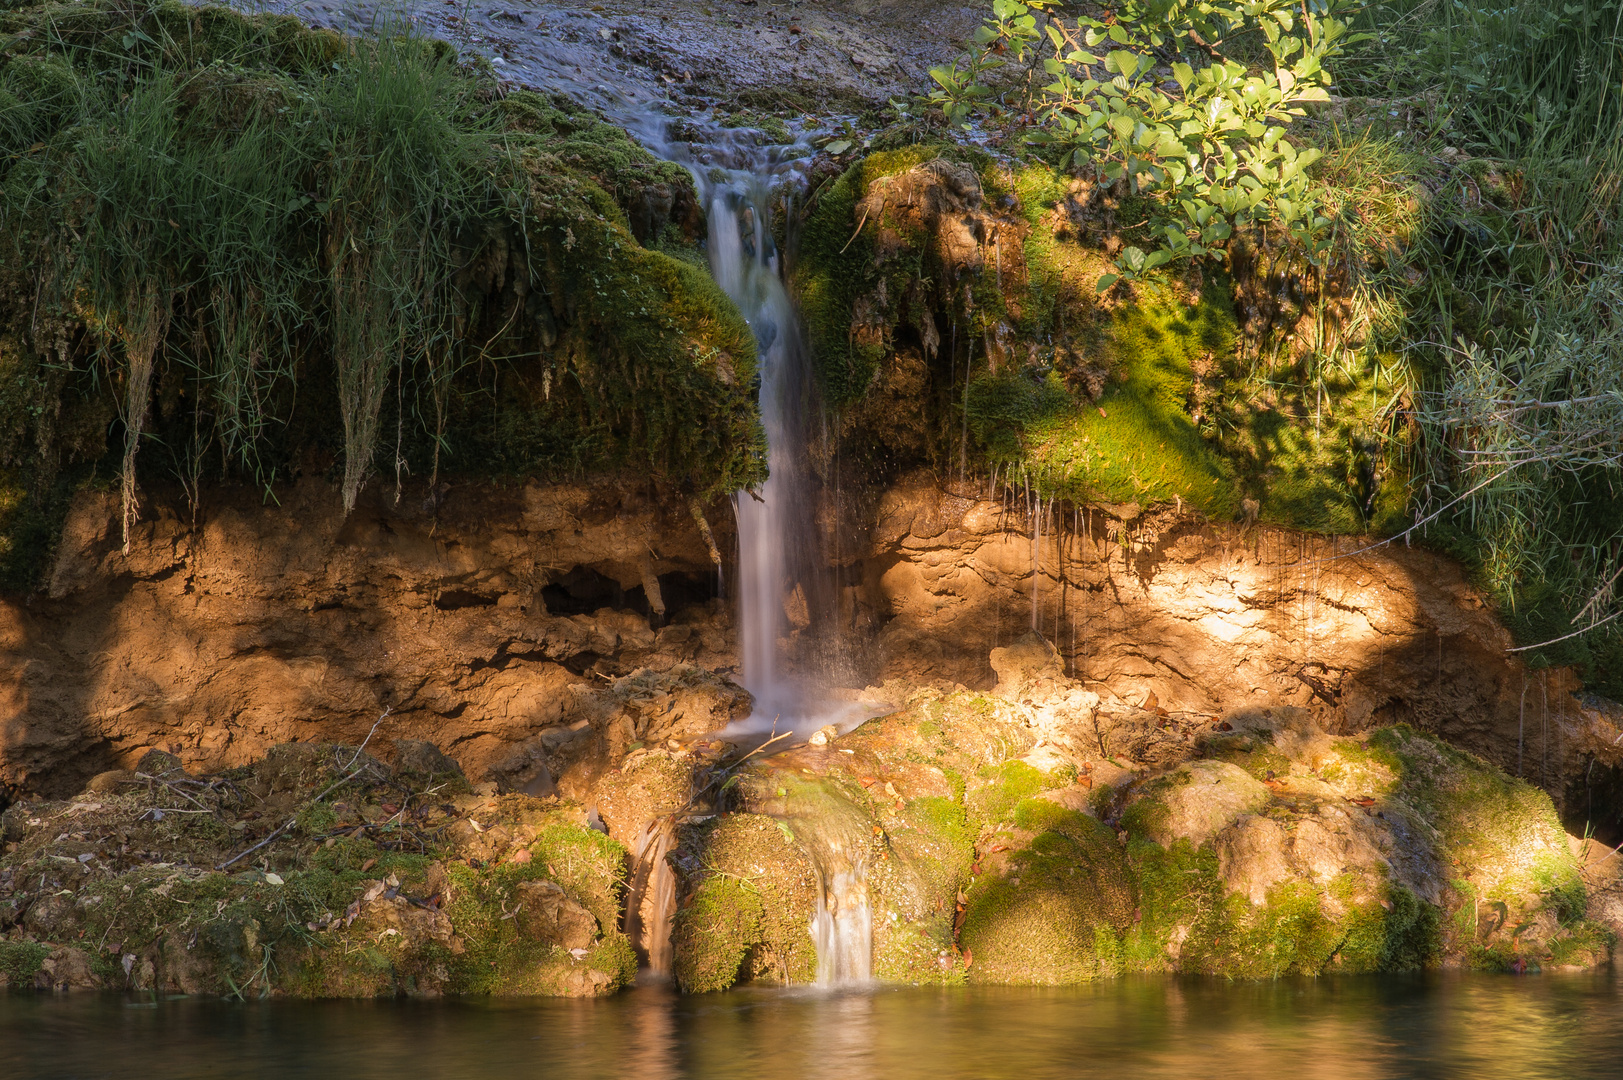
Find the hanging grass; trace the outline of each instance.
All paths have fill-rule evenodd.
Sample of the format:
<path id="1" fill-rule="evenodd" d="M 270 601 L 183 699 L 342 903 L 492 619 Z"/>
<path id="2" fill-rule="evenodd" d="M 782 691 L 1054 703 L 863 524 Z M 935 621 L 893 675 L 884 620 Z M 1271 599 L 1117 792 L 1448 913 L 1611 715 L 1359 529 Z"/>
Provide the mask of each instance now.
<path id="1" fill-rule="evenodd" d="M 676 492 L 713 495 L 760 481 L 765 457 L 751 387 L 755 351 L 747 326 L 700 268 L 653 248 L 688 246 L 701 225 L 687 175 L 646 155 L 619 130 L 532 93 L 504 94 L 482 69 L 462 63 L 448 46 L 392 30 L 362 40 L 307 28 L 293 19 L 181 4 L 99 1 L 0 10 L 0 365 L 11 377 L 0 391 L 0 412 L 17 421 L 0 440 L 0 458 L 25 506 L 40 507 L 64 468 L 118 478 L 127 530 L 138 515 L 141 476 L 161 469 L 194 486 L 206 469 L 246 477 L 266 489 L 300 471 L 330 473 L 350 510 L 391 442 L 394 475 L 454 469 L 483 474 L 548 475 L 634 469 Z"/>

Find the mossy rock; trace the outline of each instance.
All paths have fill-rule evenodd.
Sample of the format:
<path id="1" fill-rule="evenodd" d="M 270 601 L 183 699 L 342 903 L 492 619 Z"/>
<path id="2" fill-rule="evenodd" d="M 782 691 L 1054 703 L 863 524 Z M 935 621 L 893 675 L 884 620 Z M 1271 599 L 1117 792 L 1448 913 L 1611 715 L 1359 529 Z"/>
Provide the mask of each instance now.
<path id="1" fill-rule="evenodd" d="M 965 799 L 966 806 L 977 822 L 993 825 L 1010 820 L 1017 806 L 1036 793 L 1051 785 L 1041 771 L 1024 761 L 1014 760 L 991 766 L 985 766 L 980 771 L 980 782 L 967 788 Z"/>
<path id="2" fill-rule="evenodd" d="M 1124 969 L 1121 938 L 1133 922 L 1134 890 L 1115 832 L 1084 813 L 1068 810 L 1048 800 L 1032 799 L 1020 803 L 1016 818 L 1029 841 L 1006 855 L 1000 866 L 971 886 L 959 941 L 970 961 L 967 975 L 972 982 L 1051 985 L 1070 984 L 1118 974 Z"/>
<path id="3" fill-rule="evenodd" d="M 1129 831 L 1168 847 L 1180 838 L 1198 846 L 1205 844 L 1236 819 L 1261 809 L 1271 799 L 1267 787 L 1237 766 L 1218 760 L 1202 760 L 1183 764 L 1171 772 L 1146 782 L 1123 812 L 1123 821 Z"/>
<path id="4" fill-rule="evenodd" d="M 36 942 L 0 941 L 0 989 L 32 987 L 35 976 L 41 968 L 50 948 Z"/>
<path id="5" fill-rule="evenodd" d="M 888 849 L 880 866 L 869 873 L 874 899 L 873 972 L 877 979 L 907 983 L 960 983 L 966 976 L 955 938 L 954 897 L 970 882 L 975 849 L 976 831 L 961 800 L 929 796 L 908 800 L 900 817 L 886 832 Z"/>
<path id="6" fill-rule="evenodd" d="M 0 383 L 0 587 L 37 587 L 72 492 L 117 480 L 127 452 L 151 445 L 266 489 L 300 475 L 342 480 L 346 507 L 359 496 L 386 430 L 409 472 L 496 478 L 637 472 L 673 495 L 711 497 L 762 481 L 766 452 L 754 395 L 756 345 L 747 324 L 703 269 L 693 242 L 705 229 L 690 176 L 639 148 L 624 131 L 563 103 L 529 92 L 499 93 L 488 68 L 460 62 L 448 43 L 383 34 L 365 39 L 310 29 L 295 19 L 159 0 L 14 5 L 0 11 L 0 127 L 6 145 L 33 148 L 0 160 Z M 136 479 L 171 475 L 169 458 L 135 454 Z M 140 415 L 145 439 L 127 437 L 126 420 Z M 131 412 L 130 386 L 148 389 Z"/>
<path id="7" fill-rule="evenodd" d="M 785 984 L 810 983 L 816 975 L 816 956 L 810 928 L 820 886 L 815 868 L 785 823 L 760 814 L 728 814 L 682 830 L 675 862 L 682 872 L 682 898 L 673 922 L 674 973 L 679 987 L 692 993 L 727 989 L 740 981 L 757 980 Z"/>

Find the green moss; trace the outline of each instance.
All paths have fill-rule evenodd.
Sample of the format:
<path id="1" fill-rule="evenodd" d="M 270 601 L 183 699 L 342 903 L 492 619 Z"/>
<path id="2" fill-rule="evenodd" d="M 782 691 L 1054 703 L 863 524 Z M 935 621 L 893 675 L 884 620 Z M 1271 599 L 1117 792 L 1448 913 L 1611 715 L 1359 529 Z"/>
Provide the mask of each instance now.
<path id="1" fill-rule="evenodd" d="M 786 983 L 808 983 L 816 973 L 815 948 L 809 929 L 816 902 L 817 879 L 809 861 L 783 822 L 759 814 L 728 814 L 685 832 L 677 862 L 688 867 L 683 899 L 675 916 L 672 934 L 675 974 L 679 985 L 690 990 L 721 990 L 742 978 Z"/>
<path id="2" fill-rule="evenodd" d="M 1019 809 L 1028 826 L 1042 828 L 1026 847 L 1011 854 L 1001 874 L 983 878 L 970 887 L 960 943 L 973 958 L 968 974 L 971 981 L 1023 984 L 1067 984 L 1114 975 L 1123 971 L 1125 959 L 1121 939 L 1133 919 L 1132 888 L 1114 832 L 1087 817 L 1041 800 L 1026 800 Z"/>
<path id="3" fill-rule="evenodd" d="M 1255 734 L 1231 733 L 1205 738 L 1201 744 L 1201 755 L 1234 764 L 1260 781 L 1289 773 L 1290 760 L 1272 748 L 1272 732 L 1263 732 Z"/>
<path id="4" fill-rule="evenodd" d="M 729 989 L 739 980 L 745 960 L 754 944 L 760 940 L 764 912 L 759 891 L 743 880 L 717 875 L 707 879 L 682 909 L 676 934 L 680 934 L 675 973 L 678 982 L 685 992 L 701 993 Z"/>
<path id="5" fill-rule="evenodd" d="M 878 223 L 860 228 L 855 207 L 875 183 L 939 157 L 985 161 L 984 156 L 949 145 L 921 145 L 867 155 L 819 192 L 801 233 L 801 253 L 791 280 L 802 310 L 811 355 L 825 399 L 835 408 L 857 402 L 869 389 L 887 352 L 882 341 L 859 340 L 851 333 L 853 308 L 860 298 L 873 292 L 882 279 L 892 291 L 923 273 L 924 259 L 922 247 L 880 268 L 876 263 L 875 237 Z"/>
<path id="6" fill-rule="evenodd" d="M 992 766 L 985 766 L 979 771 L 983 783 L 966 794 L 966 806 L 977 821 L 990 824 L 1008 821 L 1022 801 L 1051 785 L 1040 771 L 1023 761 L 1015 760 Z"/>
<path id="7" fill-rule="evenodd" d="M 1179 499 L 1213 516 L 1227 518 L 1239 511 L 1232 467 L 1203 438 L 1188 410 L 1196 360 L 1232 351 L 1235 333 L 1234 314 L 1224 289 L 1207 287 L 1193 307 L 1175 296 L 1169 287 L 1145 284 L 1132 304 L 1119 308 L 1104 325 L 1095 362 L 1115 373 L 1097 402 L 1075 402 L 1055 372 L 1041 384 L 1023 385 L 1024 375 L 983 378 L 970 386 L 970 419 L 995 461 L 1015 467 L 1046 495 L 1070 499 L 1149 503 Z"/>
<path id="8" fill-rule="evenodd" d="M 1129 844 L 1129 860 L 1138 888 L 1141 919 L 1124 939 L 1124 954 L 1130 969 L 1179 971 L 1253 979 L 1336 970 L 1358 972 L 1415 970 L 1435 963 L 1441 951 L 1440 910 L 1403 888 L 1379 881 L 1373 899 L 1355 900 L 1360 888 L 1368 898 L 1367 884 L 1345 873 L 1324 887 L 1300 879 L 1274 886 L 1261 906 L 1223 888 L 1216 855 L 1209 847 L 1197 850 L 1181 838 L 1169 850 L 1144 839 Z"/>
<path id="9" fill-rule="evenodd" d="M 148 478 L 237 472 L 264 489 L 301 473 L 344 478 L 348 500 L 369 476 L 383 431 L 396 434 L 395 452 L 413 475 L 558 476 L 632 469 L 671 490 L 710 496 L 761 481 L 765 451 L 753 395 L 755 343 L 745 322 L 687 251 L 703 225 L 690 178 L 596 118 L 531 93 L 498 94 L 478 65 L 461 65 L 447 44 L 386 36 L 363 40 L 306 28 L 294 19 L 150 0 L 132 6 L 98 2 L 26 4 L 0 13 L 0 123 L 7 145 L 31 148 L 0 160 L 0 375 L 0 585 L 35 586 L 67 496 L 79 484 L 120 474 L 127 441 Z M 141 439 L 126 440 L 128 374 L 142 368 L 154 358 Z"/>
<path id="10" fill-rule="evenodd" d="M 1335 959 L 1336 969 L 1355 973 L 1417 970 L 1435 965 L 1441 949 L 1441 911 L 1404 887 L 1387 885 L 1383 890 L 1383 899 L 1352 906 L 1338 926 L 1342 936 Z M 1341 875 L 1330 884 L 1331 894 L 1346 890 L 1351 883 L 1351 875 Z"/>
<path id="11" fill-rule="evenodd" d="M 898 820 L 887 831 L 889 847 L 879 869 L 869 872 L 875 909 L 874 971 L 877 978 L 908 983 L 958 983 L 964 981 L 964 968 L 957 958 L 952 900 L 970 880 L 977 835 L 960 800 L 928 796 L 908 801 Z"/>
<path id="12" fill-rule="evenodd" d="M 0 941 L 0 975 L 4 975 L 9 986 L 16 988 L 31 986 L 33 980 L 49 953 L 49 949 L 41 944 L 30 942 Z"/>
<path id="13" fill-rule="evenodd" d="M 1584 908 L 1585 888 L 1549 795 L 1529 783 L 1519 780 L 1440 740 L 1400 725 L 1373 734 L 1370 745 L 1395 757 L 1400 763 L 1399 794 L 1437 829 L 1443 844 L 1442 857 L 1458 861 L 1466 870 L 1467 879 L 1482 902 L 1502 902 L 1518 908 L 1528 894 L 1540 897 L 1564 921 L 1576 918 Z"/>
<path id="14" fill-rule="evenodd" d="M 520 904 L 516 886 L 527 881 L 550 880 L 549 872 L 538 858 L 527 864 L 506 864 L 480 872 L 455 862 L 447 867 L 453 898 L 446 909 L 462 943 L 462 952 L 449 957 L 452 991 L 467 994 L 567 994 L 578 963 L 609 976 L 606 989 L 628 985 L 636 973 L 635 955 L 616 926 L 617 909 L 592 913 L 597 917 L 600 935 L 587 957 L 579 963 L 560 946 L 526 937 L 511 914 Z M 561 880 L 568 896 L 592 911 L 594 896 L 577 892 Z M 585 873 L 600 893 L 604 887 L 599 872 L 575 869 L 573 877 Z"/>

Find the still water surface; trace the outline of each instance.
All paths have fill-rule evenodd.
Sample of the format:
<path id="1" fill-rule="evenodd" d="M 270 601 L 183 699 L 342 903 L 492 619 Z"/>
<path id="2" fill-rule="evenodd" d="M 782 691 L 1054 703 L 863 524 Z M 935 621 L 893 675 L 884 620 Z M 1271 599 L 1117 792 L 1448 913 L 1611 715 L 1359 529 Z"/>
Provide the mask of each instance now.
<path id="1" fill-rule="evenodd" d="M 716 1080 L 890 1080 L 976 1078 L 1263 1078 L 1267 1080 L 1364 1080 L 1368 1078 L 1615 1078 L 1623 1076 L 1623 979 L 1609 972 L 1524 978 L 1444 973 L 1412 977 L 1320 978 L 1245 985 L 1171 978 L 1135 978 L 1074 989 L 890 989 L 836 993 L 750 990 L 686 998 L 649 986 L 603 1001 L 503 1000 L 468 1002 L 248 1002 L 0 994 L 0 1076 L 10 1080 L 57 1078 L 329 1077 L 364 1078 Z"/>

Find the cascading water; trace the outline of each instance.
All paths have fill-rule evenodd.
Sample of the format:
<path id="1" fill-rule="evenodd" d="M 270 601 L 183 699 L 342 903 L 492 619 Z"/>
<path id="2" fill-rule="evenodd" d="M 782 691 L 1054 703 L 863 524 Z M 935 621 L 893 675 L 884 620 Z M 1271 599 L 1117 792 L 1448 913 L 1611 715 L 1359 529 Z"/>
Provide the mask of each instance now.
<path id="1" fill-rule="evenodd" d="M 705 144 L 666 141 L 666 124 L 640 125 L 641 138 L 659 154 L 689 167 L 708 209 L 708 255 L 713 278 L 744 315 L 757 338 L 760 410 L 767 440 L 769 477 L 760 491 L 735 495 L 740 551 L 737 583 L 743 680 L 756 702 L 742 733 L 797 732 L 804 735 L 830 722 L 842 727 L 861 718 L 861 712 L 826 701 L 806 674 L 787 670 L 781 642 L 792 630 L 805 630 L 823 619 L 829 591 L 823 586 L 813 513 L 813 477 L 807 466 L 807 416 L 812 389 L 797 313 L 783 282 L 783 266 L 772 229 L 772 207 L 800 190 L 800 170 L 810 151 L 809 144 L 760 146 L 751 133 L 715 129 Z M 861 843 L 818 817 L 797 821 L 797 829 L 817 865 L 822 887 L 810 930 L 817 946 L 819 985 L 836 986 L 866 983 L 871 977 L 872 923 Z"/>
<path id="2" fill-rule="evenodd" d="M 645 123 L 639 134 L 658 154 L 689 167 L 708 210 L 707 252 L 713 277 L 750 324 L 758 343 L 759 406 L 767 440 L 769 477 L 759 492 L 739 492 L 735 499 L 740 548 L 737 584 L 743 681 L 756 700 L 748 726 L 756 730 L 800 731 L 803 735 L 843 716 L 827 707 L 808 680 L 794 678 L 784 667 L 782 641 L 792 630 L 804 630 L 823 619 L 828 590 L 822 586 L 812 504 L 814 479 L 807 467 L 806 415 L 812 389 L 796 311 L 782 280 L 783 265 L 772 231 L 773 205 L 798 192 L 809 143 L 759 146 L 756 133 L 714 128 L 704 142 L 667 142 L 662 122 L 656 132 Z"/>

